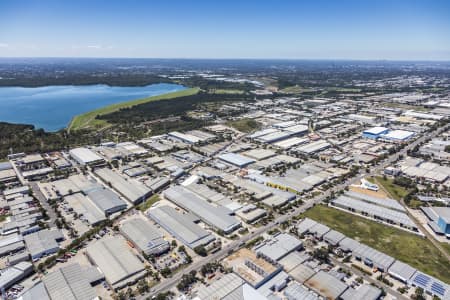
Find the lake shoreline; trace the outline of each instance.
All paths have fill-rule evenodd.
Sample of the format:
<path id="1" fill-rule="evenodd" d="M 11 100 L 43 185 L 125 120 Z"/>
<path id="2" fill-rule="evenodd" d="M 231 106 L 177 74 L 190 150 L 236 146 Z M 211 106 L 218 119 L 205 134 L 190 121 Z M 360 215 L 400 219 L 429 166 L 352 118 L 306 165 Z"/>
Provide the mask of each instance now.
<path id="1" fill-rule="evenodd" d="M 0 122 L 15 124 L 23 124 L 32 125 L 37 129 L 43 129 L 47 132 L 55 132 L 67 128 L 70 124 L 72 119 L 78 115 L 115 104 L 127 102 L 149 97 L 162 95 L 180 91 L 187 89 L 187 87 L 181 85 L 168 83 L 160 83 L 144 86 L 110 86 L 102 84 L 84 85 L 55 85 L 39 87 L 22 87 L 18 86 L 0 87 Z"/>

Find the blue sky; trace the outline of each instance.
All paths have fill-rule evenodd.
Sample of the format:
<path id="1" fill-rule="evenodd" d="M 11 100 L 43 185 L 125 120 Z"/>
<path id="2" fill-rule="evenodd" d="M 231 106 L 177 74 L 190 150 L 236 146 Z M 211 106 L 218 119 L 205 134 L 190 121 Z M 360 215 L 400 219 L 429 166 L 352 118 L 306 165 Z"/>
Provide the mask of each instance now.
<path id="1" fill-rule="evenodd" d="M 107 1 L 93 0 L 62 1 L 42 0 L 0 0 L 0 57 L 18 56 L 23 57 L 133 57 L 178 58 L 276 58 L 299 59 L 379 59 L 402 60 L 450 60 L 450 1 L 444 0 L 383 0 L 371 1 L 337 0 L 283 1 L 279 0 L 239 1 L 232 0 L 188 1 L 168 0 L 164 1 L 112 0 Z"/>

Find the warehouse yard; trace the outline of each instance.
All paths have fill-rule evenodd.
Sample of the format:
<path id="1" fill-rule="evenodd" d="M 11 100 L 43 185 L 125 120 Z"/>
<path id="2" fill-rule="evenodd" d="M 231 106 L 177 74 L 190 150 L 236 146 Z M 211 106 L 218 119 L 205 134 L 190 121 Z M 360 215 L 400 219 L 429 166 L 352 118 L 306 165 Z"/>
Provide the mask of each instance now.
<path id="1" fill-rule="evenodd" d="M 413 234 L 375 222 L 322 205 L 317 205 L 302 215 L 308 217 L 342 233 L 347 236 L 355 239 L 406 263 L 422 271 L 438 278 L 450 284 L 450 264 L 446 258 L 429 242 L 425 239 Z"/>

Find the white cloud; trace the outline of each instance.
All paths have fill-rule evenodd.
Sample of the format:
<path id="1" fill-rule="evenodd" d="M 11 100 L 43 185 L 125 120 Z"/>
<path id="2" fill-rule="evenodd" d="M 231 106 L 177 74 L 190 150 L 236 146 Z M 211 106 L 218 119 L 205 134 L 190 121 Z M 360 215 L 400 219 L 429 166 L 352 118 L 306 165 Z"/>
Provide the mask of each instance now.
<path id="1" fill-rule="evenodd" d="M 103 47 L 100 45 L 88 45 L 87 48 L 94 49 L 100 49 Z"/>
<path id="2" fill-rule="evenodd" d="M 5 43 L 0 43 L 0 48 L 8 48 L 9 46 L 9 44 Z"/>

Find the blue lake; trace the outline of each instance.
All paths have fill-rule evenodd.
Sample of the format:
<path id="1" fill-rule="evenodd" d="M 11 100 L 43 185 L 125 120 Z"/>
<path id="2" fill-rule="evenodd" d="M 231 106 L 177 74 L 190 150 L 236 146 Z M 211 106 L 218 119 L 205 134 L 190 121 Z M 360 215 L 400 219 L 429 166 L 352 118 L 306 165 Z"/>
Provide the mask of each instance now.
<path id="1" fill-rule="evenodd" d="M 48 131 L 56 131 L 67 126 L 73 116 L 98 108 L 112 104 L 126 101 L 183 90 L 185 87 L 181 85 L 171 84 L 153 84 L 148 86 L 138 87 L 113 87 L 105 85 L 61 86 L 49 86 L 32 88 L 16 87 L 0 87 L 0 121 L 12 123 L 29 124 L 35 125 L 36 128 L 42 128 Z"/>

